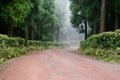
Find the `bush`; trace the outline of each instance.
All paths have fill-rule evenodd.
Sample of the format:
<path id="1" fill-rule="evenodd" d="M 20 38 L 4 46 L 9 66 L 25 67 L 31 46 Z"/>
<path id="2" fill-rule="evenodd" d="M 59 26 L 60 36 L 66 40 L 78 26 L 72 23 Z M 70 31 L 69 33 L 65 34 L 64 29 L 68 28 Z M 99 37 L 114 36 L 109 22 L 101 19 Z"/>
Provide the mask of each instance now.
<path id="1" fill-rule="evenodd" d="M 87 55 L 94 56 L 95 52 L 95 49 L 91 48 L 83 49 L 84 48 L 79 48 L 78 51 L 78 53 L 81 53 Z"/>
<path id="2" fill-rule="evenodd" d="M 115 32 L 103 32 L 105 33 L 96 34 L 98 35 L 93 35 L 87 39 L 88 40 L 83 41 L 80 43 L 82 48 L 90 48 L 88 47 L 93 48 L 114 48 L 119 46 L 120 42 L 119 38 L 120 40 L 120 38 L 115 35 Z M 119 44 L 118 45 L 118 43 L 119 43 Z"/>
<path id="3" fill-rule="evenodd" d="M 5 47 L 1 49 L 0 54 L 0 63 L 1 63 L 9 59 L 15 58 L 25 54 L 26 52 L 27 54 L 27 50 L 26 47 L 16 48 L 18 47 Z"/>
<path id="4" fill-rule="evenodd" d="M 35 41 L 29 40 L 28 42 L 28 46 L 41 46 L 45 48 L 46 49 L 52 48 L 53 46 L 53 48 L 56 47 L 68 47 L 70 45 L 68 43 L 56 42 L 51 42 L 39 41 Z"/>
<path id="5" fill-rule="evenodd" d="M 28 40 L 28 43 L 26 47 L 25 44 L 25 40 L 22 38 L 17 37 L 11 38 L 7 37 L 9 36 L 3 35 L 0 34 L 0 63 L 1 63 L 9 59 L 11 59 L 17 57 L 18 57 L 25 54 L 26 53 L 31 50 L 41 50 L 52 49 L 60 47 L 68 47 L 68 44 L 66 43 L 50 42 L 48 42 L 38 41 Z"/>
<path id="6" fill-rule="evenodd" d="M 119 59 L 120 55 L 119 57 L 120 51 L 120 30 L 116 30 L 115 32 L 105 32 L 98 34 L 90 36 L 87 40 L 82 41 L 80 44 L 80 49 L 78 50 L 80 54 L 81 52 L 87 55 L 93 56 L 97 58 L 97 59 L 101 59 L 105 61 L 114 62 L 120 62 L 120 57 Z"/>
<path id="7" fill-rule="evenodd" d="M 24 39 L 18 37 L 14 38 L 9 38 L 9 37 L 5 35 L 1 35 L 0 33 L 0 47 L 10 47 L 23 46 L 25 42 Z"/>

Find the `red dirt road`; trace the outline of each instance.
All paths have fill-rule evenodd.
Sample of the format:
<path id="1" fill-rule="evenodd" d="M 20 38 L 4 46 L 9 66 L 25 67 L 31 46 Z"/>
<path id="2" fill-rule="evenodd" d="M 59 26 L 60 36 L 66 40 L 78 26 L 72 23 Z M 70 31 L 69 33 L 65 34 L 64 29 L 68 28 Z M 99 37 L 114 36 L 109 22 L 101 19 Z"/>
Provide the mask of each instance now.
<path id="1" fill-rule="evenodd" d="M 111 63 L 107 63 L 99 61 L 96 61 L 83 56 L 79 55 L 75 53 L 75 50 L 49 50 L 45 51 L 38 51 L 30 52 L 30 54 L 29 54 L 18 59 L 17 59 L 8 65 L 7 66 L 7 67 L 0 72 L 0 80 L 120 80 L 120 65 Z"/>

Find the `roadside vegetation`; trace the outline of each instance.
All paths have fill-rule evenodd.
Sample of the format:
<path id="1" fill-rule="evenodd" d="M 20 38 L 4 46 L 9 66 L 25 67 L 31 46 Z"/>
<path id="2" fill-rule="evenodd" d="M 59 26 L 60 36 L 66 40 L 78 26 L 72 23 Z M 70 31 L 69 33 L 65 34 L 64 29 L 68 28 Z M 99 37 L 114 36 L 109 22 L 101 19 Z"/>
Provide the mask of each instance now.
<path id="1" fill-rule="evenodd" d="M 85 40 L 80 43 L 80 48 L 78 49 L 78 53 L 84 54 L 90 56 L 94 57 L 100 60 L 103 60 L 107 62 L 115 62 L 120 63 L 120 30 L 116 30 L 115 32 L 105 32 L 98 34 L 90 36 L 89 38 Z"/>
<path id="2" fill-rule="evenodd" d="M 6 61 L 6 60 L 18 57 L 24 55 L 29 51 L 34 50 L 46 50 L 51 49 L 62 48 L 60 47 L 65 48 L 67 46 L 69 45 L 66 43 L 52 42 L 37 41 L 29 40 L 26 46 L 25 44 L 25 40 L 22 38 L 18 37 L 14 38 L 16 37 L 12 38 L 5 35 L 0 34 L 0 64 Z"/>
<path id="3" fill-rule="evenodd" d="M 70 0 L 71 2 L 71 7 L 70 7 L 72 14 L 71 18 L 71 22 L 76 29 L 77 29 L 79 33 L 85 33 L 85 38 L 86 40 L 81 42 L 80 45 L 80 47 L 78 51 L 80 53 L 88 55 L 96 58 L 102 60 L 109 62 L 115 62 L 119 63 L 120 61 L 120 30 L 117 29 L 120 29 L 120 0 L 108 0 L 110 1 L 104 0 Z M 91 30 L 89 29 L 90 27 L 91 29 Z"/>
<path id="4" fill-rule="evenodd" d="M 28 51 L 33 50 L 43 50 L 57 48 L 55 47 L 61 46 L 63 47 L 65 43 L 61 43 L 57 42 L 58 38 L 58 31 L 62 26 L 61 25 L 61 21 L 60 21 L 56 12 L 54 0 L 0 0 L 0 63 L 2 63 L 7 60 L 10 59 L 26 54 Z"/>
<path id="5" fill-rule="evenodd" d="M 9 59 L 23 55 L 30 50 L 44 50 L 54 48 L 56 48 L 56 46 L 64 46 L 63 44 L 68 45 L 65 43 L 59 43 L 60 31 L 63 26 L 62 23 L 64 23 L 64 19 L 65 20 L 63 16 L 65 12 L 64 9 L 59 10 L 55 4 L 55 0 L 0 0 L 0 63 L 1 63 Z M 104 0 L 69 0 L 70 2 L 71 17 L 70 15 L 72 27 L 73 26 L 81 35 L 81 33 L 85 33 L 85 41 L 82 41 L 80 47 L 78 51 L 79 53 L 83 53 L 88 55 L 96 57 L 97 59 L 101 59 L 105 61 L 112 62 L 120 62 L 120 30 L 116 30 L 120 28 L 120 0 L 108 0 L 110 1 Z M 90 37 L 88 39 L 88 36 L 92 36 Z M 71 44 L 73 44 L 72 41 Z M 88 29 L 91 28 L 90 30 Z M 107 32 L 110 31 L 112 32 Z"/>

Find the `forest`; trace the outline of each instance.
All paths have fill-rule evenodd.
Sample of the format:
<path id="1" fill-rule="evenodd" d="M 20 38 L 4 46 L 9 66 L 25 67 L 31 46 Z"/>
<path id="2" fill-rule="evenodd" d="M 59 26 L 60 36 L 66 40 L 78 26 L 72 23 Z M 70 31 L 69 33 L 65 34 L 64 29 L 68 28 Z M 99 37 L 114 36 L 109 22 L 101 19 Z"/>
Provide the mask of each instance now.
<path id="1" fill-rule="evenodd" d="M 80 28 L 79 23 L 84 23 L 85 25 L 85 36 L 86 40 L 80 42 L 80 47 L 78 51 L 81 55 L 82 52 L 83 54 L 91 56 L 96 58 L 102 60 L 109 62 L 115 62 L 119 63 L 120 61 L 120 55 L 119 57 L 120 51 L 120 38 L 119 34 L 120 30 L 119 31 L 120 25 L 120 1 L 118 0 L 84 0 L 71 0 L 71 7 L 70 7 L 72 12 L 71 21 L 71 23 L 74 25 L 72 26 L 76 28 L 80 31 L 78 32 L 81 32 L 81 26 Z M 88 30 L 87 31 L 88 25 L 92 29 L 89 33 Z"/>
<path id="2" fill-rule="evenodd" d="M 56 36 L 58 31 L 61 26 L 60 16 L 61 18 L 62 16 L 55 13 L 55 7 L 54 0 L 21 0 L 23 1 L 17 0 L 1 0 L 0 3 L 0 25 L 1 25 L 0 29 L 0 33 L 2 34 L 6 34 L 11 37 L 14 36 L 22 37 L 23 38 L 33 40 L 50 41 L 54 41 L 55 37 Z M 98 0 L 94 1 L 84 0 L 70 0 L 71 4 L 70 9 L 72 13 L 71 18 L 71 22 L 73 25 L 73 27 L 78 28 L 76 29 L 80 30 L 79 26 L 81 23 L 85 23 L 87 27 L 87 23 L 92 29 L 91 32 L 88 34 L 87 35 L 95 34 L 106 31 L 113 31 L 119 28 L 120 24 L 120 1 L 118 0 L 114 0 L 109 1 L 105 0 Z M 86 29 L 85 31 L 87 32 Z M 103 4 L 103 8 L 102 6 Z"/>
<path id="3" fill-rule="evenodd" d="M 0 0 L 0 80 L 120 80 L 120 0 Z"/>
<path id="4" fill-rule="evenodd" d="M 53 42 L 57 33 L 57 30 L 61 27 L 60 23 L 61 23 L 56 13 L 54 0 L 0 0 L 0 63 L 1 63 L 9 59 L 23 55 L 28 51 L 31 50 L 42 50 L 54 48 L 55 46 L 62 45 L 62 43 L 50 43 Z M 32 41 L 33 40 L 35 41 Z M 45 42 L 42 42 L 43 41 Z"/>
<path id="5" fill-rule="evenodd" d="M 18 45 L 27 45 L 32 46 L 33 50 L 34 46 L 38 46 L 44 42 L 38 42 L 36 41 L 55 42 L 59 42 L 60 30 L 63 27 L 62 23 L 64 23 L 64 17 L 63 17 L 66 13 L 64 8 L 60 10 L 57 9 L 57 5 L 55 3 L 56 0 L 0 0 L 0 34 L 1 40 L 0 38 L 1 48 L 4 48 L 3 51 L 4 52 L 4 49 L 10 47 L 14 48 L 13 47 L 21 48 L 23 47 Z M 119 51 L 119 30 L 116 30 L 120 28 L 120 1 L 118 0 L 70 0 L 70 4 L 69 8 L 71 12 L 70 20 L 73 28 L 75 28 L 78 33 L 79 31 L 79 34 L 84 33 L 85 33 L 85 41 L 81 41 L 81 49 L 83 52 L 85 47 L 90 47 L 86 50 L 93 48 L 91 53 L 96 53 L 97 49 L 101 48 L 117 49 L 117 54 Z M 55 44 L 50 43 L 46 43 L 42 46 L 46 47 L 46 45 L 58 45 L 58 43 L 53 43 Z M 102 41 L 108 41 L 108 44 L 104 45 L 106 43 L 102 43 Z M 83 28 L 79 25 L 83 23 L 84 24 Z M 11 51 L 11 49 L 8 49 L 8 52 Z M 59 45 L 63 44 L 65 43 L 59 43 Z M 95 47 L 90 45 L 97 45 Z M 92 35 L 94 37 L 88 37 Z M 92 52 L 95 48 L 95 52 Z M 89 27 L 91 30 L 88 31 Z M 29 40 L 34 40 L 33 42 Z M 91 43 L 92 40 L 94 44 Z M 104 34 L 99 34 L 99 33 L 103 33 Z M 101 49 L 99 50 L 101 53 Z M 107 32 L 109 32 L 108 33 L 104 33 Z M 96 36 L 93 35 L 97 34 L 96 35 Z M 95 40 L 96 44 L 94 42 Z M 48 49 L 48 48 L 49 47 L 45 48 Z M 110 32 L 107 31 L 112 31 Z M 116 36 L 117 33 L 117 38 Z M 7 46 L 2 46 L 5 45 Z"/>
<path id="6" fill-rule="evenodd" d="M 55 9 L 54 0 L 21 0 L 1 0 L 0 3 L 0 25 L 1 25 L 0 29 L 0 33 L 2 34 L 6 34 L 10 37 L 21 37 L 26 39 L 27 40 L 34 40 L 49 41 L 53 41 L 54 39 L 54 35 L 56 32 L 57 28 L 58 28 L 60 23 L 59 22 L 58 18 L 55 13 Z"/>
<path id="7" fill-rule="evenodd" d="M 75 28 L 79 28 L 78 25 L 79 27 L 79 23 L 85 23 L 87 27 L 87 22 L 89 25 L 92 29 L 93 30 L 89 33 L 92 34 L 96 34 L 107 31 L 113 31 L 120 28 L 120 1 L 118 0 L 108 0 L 110 1 L 106 0 L 70 0 L 71 2 L 71 8 L 72 14 L 71 21 L 73 25 Z"/>

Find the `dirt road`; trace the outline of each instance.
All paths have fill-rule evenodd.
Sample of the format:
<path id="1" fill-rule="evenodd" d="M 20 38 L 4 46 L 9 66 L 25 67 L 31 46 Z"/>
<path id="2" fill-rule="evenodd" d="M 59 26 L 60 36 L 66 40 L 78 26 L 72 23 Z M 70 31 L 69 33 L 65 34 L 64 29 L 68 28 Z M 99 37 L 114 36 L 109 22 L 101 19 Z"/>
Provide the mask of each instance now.
<path id="1" fill-rule="evenodd" d="M 120 65 L 111 63 L 107 63 L 94 60 L 88 58 L 77 54 L 75 54 L 75 49 L 70 49 L 72 50 L 56 50 L 38 51 L 30 52 L 29 54 L 18 59 L 17 59 L 8 65 L 7 66 L 1 73 L 0 71 L 0 80 L 120 80 Z"/>

